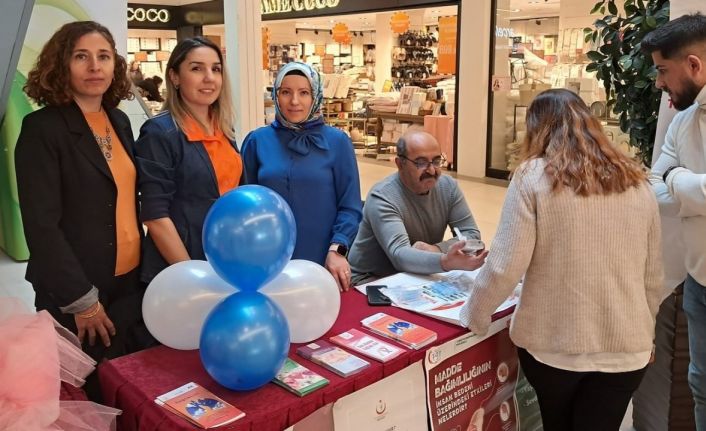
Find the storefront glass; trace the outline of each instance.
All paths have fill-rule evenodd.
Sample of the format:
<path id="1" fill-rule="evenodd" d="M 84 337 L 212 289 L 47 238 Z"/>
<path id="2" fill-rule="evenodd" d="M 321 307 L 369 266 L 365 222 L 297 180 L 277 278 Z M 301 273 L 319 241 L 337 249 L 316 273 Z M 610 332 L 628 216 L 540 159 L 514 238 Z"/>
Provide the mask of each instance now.
<path id="1" fill-rule="evenodd" d="M 578 93 L 597 116 L 606 117 L 605 92 L 593 74 L 585 71 L 588 60 L 585 54 L 591 48 L 583 44 L 583 28 L 590 25 L 595 18 L 589 15 L 591 5 L 574 7 L 563 7 L 561 2 L 577 3 L 570 0 L 564 0 L 544 4 L 517 0 L 498 0 L 496 4 L 495 27 L 491 69 L 490 118 L 488 132 L 487 175 L 503 179 L 517 165 L 517 150 L 525 135 L 525 116 L 527 108 L 537 94 L 549 88 L 566 88 Z M 609 136 L 618 139 L 617 132 L 609 128 Z"/>
<path id="2" fill-rule="evenodd" d="M 285 20 L 272 20 L 270 14 L 263 15 L 263 80 L 270 86 L 280 67 L 290 61 L 308 62 L 322 73 L 324 85 L 324 117 L 329 125 L 340 128 L 351 137 L 357 153 L 379 159 L 389 159 L 393 157 L 396 142 L 408 127 L 417 126 L 429 131 L 437 137 L 448 160 L 453 163 L 454 143 L 454 117 L 456 94 L 456 60 L 458 6 L 431 6 L 385 12 L 298 18 Z M 265 109 L 267 122 L 274 119 L 273 104 L 266 89 Z"/>

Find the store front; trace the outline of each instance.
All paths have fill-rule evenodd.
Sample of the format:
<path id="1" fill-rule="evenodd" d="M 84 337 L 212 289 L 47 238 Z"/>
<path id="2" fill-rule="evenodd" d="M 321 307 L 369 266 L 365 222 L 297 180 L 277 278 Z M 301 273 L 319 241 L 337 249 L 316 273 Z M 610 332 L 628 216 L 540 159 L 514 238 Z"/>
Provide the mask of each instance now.
<path id="1" fill-rule="evenodd" d="M 494 0 L 493 26 L 495 30 L 493 42 L 490 46 L 490 90 L 488 104 L 489 117 L 487 131 L 486 176 L 505 179 L 518 162 L 518 149 L 525 136 L 525 116 L 527 108 L 535 96 L 542 91 L 551 88 L 567 88 L 579 94 L 596 116 L 603 119 L 607 136 L 617 145 L 628 151 L 627 143 L 629 139 L 608 117 L 605 91 L 593 73 L 585 72 L 589 61 L 585 53 L 594 48 L 584 43 L 583 28 L 591 27 L 597 16 L 589 15 L 592 4 L 579 0 L 551 0 L 544 2 L 521 0 Z"/>
<path id="2" fill-rule="evenodd" d="M 324 80 L 324 116 L 328 124 L 342 130 L 350 136 L 358 154 L 379 159 L 391 159 L 394 155 L 395 143 L 408 127 L 415 125 L 423 128 L 436 136 L 451 168 L 455 168 L 455 125 L 458 32 L 458 2 L 440 1 L 338 1 L 315 2 L 265 2 L 261 3 L 263 40 L 263 83 L 266 87 L 271 85 L 280 67 L 290 61 L 304 61 L 321 72 Z M 273 105 L 266 90 L 265 100 L 266 122 L 274 119 Z"/>
<path id="3" fill-rule="evenodd" d="M 178 6 L 150 4 L 129 3 L 127 9 L 128 36 L 126 59 L 131 68 L 130 75 L 133 81 L 143 93 L 144 100 L 148 109 L 155 113 L 161 109 L 161 101 L 156 97 L 149 97 L 140 85 L 145 80 L 154 80 L 155 76 L 162 80 L 166 79 L 166 64 L 178 40 L 194 36 L 204 36 L 211 40 L 225 52 L 225 40 L 223 34 L 223 7 L 215 2 L 211 1 Z M 157 90 L 163 92 L 165 86 L 161 86 Z"/>
<path id="4" fill-rule="evenodd" d="M 491 0 L 468 3 L 463 7 L 460 1 L 381 0 L 375 1 L 338 0 L 335 6 L 306 10 L 306 5 L 336 2 L 228 0 L 214 0 L 205 2 L 169 6 L 130 3 L 128 7 L 145 9 L 144 13 L 136 12 L 144 21 L 128 23 L 132 49 L 127 58 L 133 59 L 136 54 L 144 58 L 145 54 L 137 51 L 147 51 L 147 60 L 155 70 L 158 62 L 162 73 L 172 40 L 200 34 L 220 37 L 220 44 L 225 50 L 236 106 L 236 134 L 239 142 L 250 131 L 265 123 L 264 110 L 251 108 L 263 105 L 271 70 L 263 71 L 262 27 L 273 27 L 269 37 L 280 44 L 297 44 L 304 55 L 308 38 L 314 47 L 323 46 L 325 56 L 327 44 L 331 44 L 332 28 L 338 18 L 369 14 L 367 26 L 349 24 L 350 42 L 350 61 L 352 66 L 354 46 L 358 54 L 362 46 L 363 67 L 367 76 L 372 64 L 370 60 L 371 45 L 375 47 L 372 88 L 379 91 L 388 79 L 395 85 L 392 70 L 400 65 L 392 55 L 395 46 L 399 46 L 399 37 L 391 30 L 390 21 L 395 12 L 404 12 L 409 18 L 410 30 L 438 33 L 445 29 L 451 36 L 446 40 L 450 47 L 440 51 L 438 40 L 430 49 L 435 55 L 429 66 L 439 65 L 438 51 L 445 53 L 451 71 L 441 74 L 454 86 L 441 94 L 441 100 L 428 100 L 435 104 L 443 101 L 444 112 L 453 111 L 451 138 L 447 155 L 456 173 L 469 177 L 485 177 L 487 104 L 481 102 L 488 99 L 489 46 L 491 42 Z M 328 27 L 317 35 L 314 28 L 296 30 L 291 22 L 311 20 L 316 18 L 324 19 Z M 159 38 L 159 49 L 141 49 L 142 38 Z M 278 23 L 290 19 L 290 32 L 275 31 Z M 424 70 L 413 63 L 412 80 L 417 73 L 424 80 Z M 164 24 L 165 13 L 158 10 L 163 8 L 170 10 L 170 19 Z M 453 19 L 452 24 L 439 25 L 440 18 Z M 294 6 L 299 7 L 301 2 L 305 11 L 290 10 Z M 422 62 L 426 62 L 423 50 L 418 50 Z M 365 135 L 373 132 L 359 127 L 359 131 Z M 156 43 L 148 40 L 146 47 L 155 47 Z M 435 105 L 427 105 L 433 115 Z M 272 5 L 271 9 L 263 9 L 263 4 Z M 290 11 L 279 7 L 289 5 Z M 148 9 L 159 9 L 150 13 L 148 18 Z M 339 58 L 339 66 L 346 63 Z M 269 60 L 269 47 L 265 52 Z M 169 33 L 152 33 L 157 30 Z"/>

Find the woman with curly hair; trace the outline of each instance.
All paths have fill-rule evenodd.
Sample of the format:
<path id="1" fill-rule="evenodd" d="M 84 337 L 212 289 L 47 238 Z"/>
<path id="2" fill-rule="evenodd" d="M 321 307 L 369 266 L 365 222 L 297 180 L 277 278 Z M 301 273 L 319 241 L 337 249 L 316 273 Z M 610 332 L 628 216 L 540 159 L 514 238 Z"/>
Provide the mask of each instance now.
<path id="1" fill-rule="evenodd" d="M 43 108 L 26 116 L 17 143 L 15 157 L 19 200 L 25 234 L 30 253 L 26 276 L 36 292 L 36 309 L 49 311 L 57 321 L 77 334 L 85 351 L 97 360 L 119 356 L 139 349 L 150 340 L 142 323 L 141 302 L 144 291 L 139 282 L 140 251 L 143 234 L 138 218 L 136 175 L 133 152 L 134 140 L 128 116 L 116 108 L 122 99 L 131 98 L 126 62 L 116 51 L 114 39 L 108 29 L 95 21 L 71 22 L 60 28 L 44 46 L 24 88 L 27 95 Z"/>
<path id="2" fill-rule="evenodd" d="M 470 298 L 461 312 L 461 320 L 476 334 L 486 334 L 493 312 L 524 277 L 520 300 L 511 323 L 510 336 L 518 348 L 519 360 L 526 377 L 537 393 L 544 430 L 618 430 L 630 399 L 643 377 L 652 352 L 656 314 L 662 298 L 662 267 L 660 221 L 656 200 L 647 181 L 647 174 L 639 164 L 625 156 L 607 140 L 599 123 L 579 96 L 566 89 L 552 89 L 538 95 L 528 108 L 526 138 L 522 145 L 523 162 L 515 171 L 507 193 L 499 225 L 488 258 L 470 287 Z"/>

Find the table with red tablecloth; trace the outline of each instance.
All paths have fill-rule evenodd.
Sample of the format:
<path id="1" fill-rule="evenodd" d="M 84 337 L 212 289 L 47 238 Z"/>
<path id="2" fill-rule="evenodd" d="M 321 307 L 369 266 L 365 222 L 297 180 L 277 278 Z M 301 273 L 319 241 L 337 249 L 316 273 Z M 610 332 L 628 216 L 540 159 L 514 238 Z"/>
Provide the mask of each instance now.
<path id="1" fill-rule="evenodd" d="M 65 401 L 88 401 L 88 398 L 85 392 L 82 388 L 78 388 L 68 383 L 62 382 L 60 388 L 60 400 Z"/>
<path id="2" fill-rule="evenodd" d="M 220 385 L 209 376 L 201 364 L 198 351 L 181 351 L 162 346 L 157 347 L 102 363 L 98 368 L 105 404 L 124 410 L 119 422 L 120 430 L 194 430 L 195 426 L 154 403 L 156 397 L 191 381 L 196 382 L 245 412 L 245 417 L 229 425 L 218 428 L 224 430 L 278 431 L 296 423 L 321 407 L 384 378 L 424 358 L 426 349 L 416 350 L 405 349 L 404 354 L 384 364 L 370 359 L 371 366 L 356 374 L 343 378 L 314 363 L 299 356 L 295 352 L 299 344 L 292 344 L 289 357 L 327 378 L 330 384 L 303 397 L 299 397 L 272 383 L 252 391 L 240 392 L 232 391 Z M 450 340 L 466 332 L 464 328 L 429 318 L 395 307 L 372 307 L 367 304 L 366 297 L 356 291 L 342 293 L 339 317 L 329 332 L 322 337 L 326 339 L 352 328 L 362 329 L 360 320 L 377 312 L 384 312 L 420 325 L 437 332 L 438 339 L 427 348 Z"/>

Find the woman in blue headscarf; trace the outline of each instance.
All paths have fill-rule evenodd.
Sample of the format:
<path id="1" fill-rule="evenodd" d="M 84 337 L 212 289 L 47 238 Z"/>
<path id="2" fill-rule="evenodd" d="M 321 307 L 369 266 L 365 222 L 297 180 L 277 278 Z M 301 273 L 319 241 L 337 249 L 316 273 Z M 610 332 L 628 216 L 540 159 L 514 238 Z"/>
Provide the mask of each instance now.
<path id="1" fill-rule="evenodd" d="M 265 185 L 280 194 L 289 204 L 295 217 L 297 228 L 297 238 L 293 259 L 310 260 L 326 267 L 336 280 L 341 291 L 350 288 L 350 267 L 346 258 L 347 251 L 356 235 L 362 215 L 358 168 L 350 138 L 342 131 L 324 124 L 320 109 L 322 101 L 322 86 L 319 74 L 307 64 L 294 62 L 283 66 L 276 78 L 272 92 L 276 110 L 276 119 L 272 124 L 253 131 L 245 138 L 242 148 L 242 155 L 249 184 Z"/>

